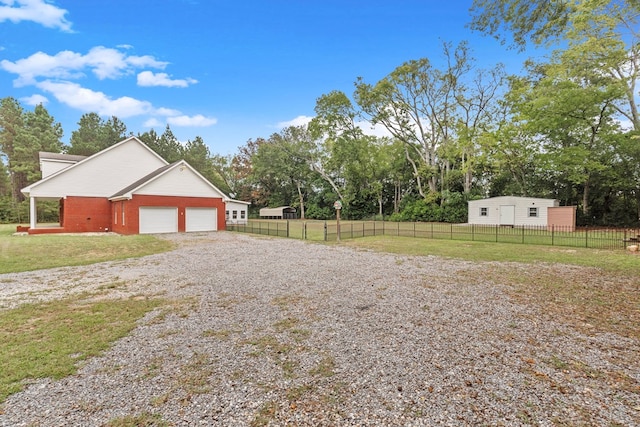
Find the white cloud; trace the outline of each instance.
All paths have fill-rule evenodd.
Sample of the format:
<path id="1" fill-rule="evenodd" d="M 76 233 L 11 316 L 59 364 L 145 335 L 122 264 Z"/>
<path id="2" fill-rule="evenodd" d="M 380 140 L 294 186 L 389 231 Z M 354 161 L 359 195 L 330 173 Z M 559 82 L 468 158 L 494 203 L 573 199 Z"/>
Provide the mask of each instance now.
<path id="1" fill-rule="evenodd" d="M 76 83 L 68 82 L 55 82 L 46 80 L 37 84 L 37 87 L 53 95 L 58 101 L 76 109 L 87 112 L 96 112 L 101 115 L 106 116 L 110 116 L 114 115 L 120 118 L 125 118 L 139 115 L 151 112 L 153 110 L 152 105 L 148 102 L 129 97 L 121 97 L 116 99 L 112 99 L 102 92 L 95 91 L 82 87 Z"/>
<path id="2" fill-rule="evenodd" d="M 35 106 L 40 104 L 45 105 L 47 104 L 49 100 L 44 96 L 39 94 L 35 94 L 33 95 L 28 97 L 24 97 L 20 100 L 27 105 Z"/>
<path id="3" fill-rule="evenodd" d="M 168 116 L 164 122 L 156 118 L 151 118 L 145 121 L 143 125 L 150 128 L 159 127 L 163 127 L 167 124 L 180 127 L 205 127 L 214 125 L 218 122 L 216 118 L 206 117 L 202 115 L 198 115 L 192 116 L 182 115 L 178 112 L 179 115 Z M 157 112 L 163 109 L 159 109 L 154 112 Z"/>
<path id="4" fill-rule="evenodd" d="M 206 117 L 201 115 L 190 116 L 182 115 L 180 116 L 167 117 L 167 122 L 172 125 L 179 126 L 184 126 L 205 127 L 213 125 L 217 123 L 217 119 L 215 118 Z"/>
<path id="5" fill-rule="evenodd" d="M 171 79 L 169 75 L 165 73 L 159 73 L 155 74 L 150 71 L 144 71 L 139 73 L 137 77 L 137 84 L 140 86 L 150 87 L 153 86 L 176 87 L 187 87 L 188 85 L 197 83 L 197 80 L 189 78 L 185 79 Z"/>
<path id="6" fill-rule="evenodd" d="M 379 124 L 373 125 L 369 122 L 365 121 L 361 121 L 355 123 L 357 127 L 359 127 L 363 132 L 366 135 L 378 137 L 392 137 L 392 135 L 383 125 Z"/>
<path id="7" fill-rule="evenodd" d="M 31 21 L 42 25 L 48 28 L 57 28 L 66 32 L 71 32 L 71 23 L 65 17 L 67 10 L 57 7 L 44 0 L 0 0 L 0 23 L 8 20 L 14 23 L 18 23 L 22 21 Z"/>
<path id="8" fill-rule="evenodd" d="M 15 87 L 35 84 L 38 77 L 63 79 L 75 79 L 83 77 L 85 69 L 89 69 L 100 79 L 113 79 L 131 72 L 136 68 L 149 67 L 162 69 L 169 63 L 156 60 L 150 56 L 128 56 L 120 50 L 100 46 L 92 48 L 86 55 L 70 51 L 62 51 L 52 56 L 43 52 L 37 52 L 26 58 L 13 62 L 6 60 L 0 61 L 0 68 L 19 76 L 14 82 Z"/>
<path id="9" fill-rule="evenodd" d="M 180 111 L 163 107 L 159 107 L 161 108 L 157 108 L 154 112 L 154 114 L 165 116 L 178 116 L 182 114 Z"/>
<path id="10" fill-rule="evenodd" d="M 144 122 L 143 125 L 144 127 L 153 128 L 160 127 L 164 127 L 164 124 L 158 120 L 154 118 L 151 118 Z"/>
<path id="11" fill-rule="evenodd" d="M 299 127 L 297 126 L 304 126 L 308 124 L 313 118 L 313 117 L 306 116 L 304 115 L 300 115 L 291 120 L 277 123 L 276 127 L 279 129 L 282 129 L 293 126 Z"/>

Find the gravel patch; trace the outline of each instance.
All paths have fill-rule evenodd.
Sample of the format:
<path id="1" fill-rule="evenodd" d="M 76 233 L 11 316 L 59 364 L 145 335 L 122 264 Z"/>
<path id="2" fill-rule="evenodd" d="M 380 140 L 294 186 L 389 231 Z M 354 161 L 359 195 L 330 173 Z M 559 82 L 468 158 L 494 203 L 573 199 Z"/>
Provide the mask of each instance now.
<path id="1" fill-rule="evenodd" d="M 175 302 L 170 311 L 162 307 L 144 317 L 132 334 L 116 342 L 104 355 L 85 362 L 77 374 L 57 381 L 46 379 L 31 382 L 23 392 L 12 395 L 0 408 L 0 426 L 98 426 L 126 416 L 154 416 L 172 426 L 218 425 L 222 426 L 269 425 L 330 426 L 588 425 L 625 426 L 640 425 L 640 346 L 637 341 L 611 334 L 585 335 L 507 297 L 507 288 L 483 274 L 483 264 L 425 256 L 398 256 L 302 242 L 221 232 L 162 236 L 177 241 L 178 250 L 137 259 L 0 276 L 0 310 L 27 302 L 61 298 L 67 295 L 100 290 L 110 298 L 161 295 Z"/>

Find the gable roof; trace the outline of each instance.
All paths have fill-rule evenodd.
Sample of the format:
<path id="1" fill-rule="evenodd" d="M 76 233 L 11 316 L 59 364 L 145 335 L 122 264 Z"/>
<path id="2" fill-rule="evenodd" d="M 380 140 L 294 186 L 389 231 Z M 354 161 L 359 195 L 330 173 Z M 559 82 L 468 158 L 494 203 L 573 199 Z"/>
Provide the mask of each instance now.
<path id="1" fill-rule="evenodd" d="M 148 174 L 109 197 L 110 200 L 127 199 L 132 198 L 133 194 L 137 192 L 172 171 L 178 168 L 182 171 L 185 168 L 197 176 L 197 178 L 207 185 L 212 190 L 219 194 L 225 202 L 230 201 L 228 196 L 205 178 L 184 160 L 181 160 L 162 167 Z"/>
<path id="2" fill-rule="evenodd" d="M 128 193 L 131 193 L 140 187 L 147 183 L 151 181 L 155 178 L 161 175 L 166 171 L 170 169 L 174 166 L 180 162 L 174 162 L 174 163 L 166 165 L 156 170 L 141 178 L 135 182 L 119 191 L 115 194 L 110 197 L 110 199 L 120 198 Z"/>
<path id="3" fill-rule="evenodd" d="M 33 189 L 44 184 L 52 181 L 63 175 L 72 176 L 73 172 L 79 168 L 83 168 L 85 164 L 86 164 L 104 156 L 113 151 L 118 149 L 128 143 L 135 142 L 141 147 L 144 153 L 148 153 L 153 162 L 158 162 L 165 165 L 168 164 L 165 160 L 140 140 L 137 138 L 132 136 L 121 141 L 99 152 L 87 157 L 81 156 L 73 156 L 76 157 L 81 157 L 78 161 L 60 170 L 49 175 L 44 178 L 21 189 L 21 192 L 27 196 L 29 196 Z M 60 159 L 69 158 L 69 155 L 43 152 L 46 156 L 52 154 Z"/>

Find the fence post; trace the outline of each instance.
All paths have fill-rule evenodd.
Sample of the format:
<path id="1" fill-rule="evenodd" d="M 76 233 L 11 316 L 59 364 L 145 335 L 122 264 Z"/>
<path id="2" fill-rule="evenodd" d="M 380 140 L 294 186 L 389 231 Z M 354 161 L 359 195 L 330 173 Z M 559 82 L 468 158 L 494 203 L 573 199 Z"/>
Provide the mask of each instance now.
<path id="1" fill-rule="evenodd" d="M 522 244 L 526 243 L 525 242 L 525 228 L 526 227 L 522 226 Z"/>
<path id="2" fill-rule="evenodd" d="M 551 230 L 552 232 L 551 237 L 552 237 L 551 241 L 551 245 L 554 246 L 555 229 L 555 225 L 552 225 Z"/>
<path id="3" fill-rule="evenodd" d="M 353 238 L 353 222 L 351 222 L 350 226 L 352 227 L 350 227 L 351 233 L 351 238 Z"/>
<path id="4" fill-rule="evenodd" d="M 397 236 L 399 236 L 400 223 L 398 220 L 397 225 Z"/>
<path id="5" fill-rule="evenodd" d="M 471 227 L 472 241 L 476 240 L 474 239 L 475 237 L 474 228 L 474 224 L 471 224 Z"/>
<path id="6" fill-rule="evenodd" d="M 495 241 L 498 242 L 498 231 L 499 225 L 496 224 L 495 227 L 495 232 L 496 230 L 495 237 Z"/>
<path id="7" fill-rule="evenodd" d="M 413 224 L 413 236 L 415 239 L 416 235 L 416 221 L 414 221 Z"/>
<path id="8" fill-rule="evenodd" d="M 431 239 L 435 238 L 432 236 L 434 236 L 433 231 L 433 222 L 430 222 L 430 223 Z"/>
<path id="9" fill-rule="evenodd" d="M 286 237 L 289 238 L 290 236 L 290 231 L 289 220 L 287 220 L 286 227 Z"/>
<path id="10" fill-rule="evenodd" d="M 303 224 L 302 237 L 303 240 L 306 240 L 307 236 L 307 225 L 306 220 Z"/>
<path id="11" fill-rule="evenodd" d="M 324 241 L 327 241 L 327 223 L 325 220 L 324 225 Z"/>
<path id="12" fill-rule="evenodd" d="M 453 223 L 450 223 L 450 240 L 453 240 Z"/>
<path id="13" fill-rule="evenodd" d="M 588 227 L 586 227 L 585 232 L 585 248 L 588 248 Z"/>
<path id="14" fill-rule="evenodd" d="M 362 227 L 362 237 L 365 237 L 365 223 L 363 220 Z"/>

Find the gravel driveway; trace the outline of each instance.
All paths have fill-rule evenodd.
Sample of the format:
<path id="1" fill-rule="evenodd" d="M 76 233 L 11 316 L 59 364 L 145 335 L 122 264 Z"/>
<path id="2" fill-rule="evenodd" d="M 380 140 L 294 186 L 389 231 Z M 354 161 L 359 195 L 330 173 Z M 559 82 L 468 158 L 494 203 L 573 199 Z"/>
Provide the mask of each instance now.
<path id="1" fill-rule="evenodd" d="M 70 293 L 109 289 L 109 297 L 120 298 L 135 295 L 160 295 L 173 301 L 169 307 L 152 312 L 139 322 L 139 326 L 102 356 L 85 362 L 77 374 L 58 381 L 40 380 L 32 383 L 22 392 L 11 396 L 0 408 L 0 426 L 99 426 L 124 417 L 140 415 L 167 426 L 220 425 L 364 426 L 563 425 L 624 426 L 640 425 L 640 343 L 612 334 L 584 335 L 529 307 L 511 301 L 504 286 L 486 275 L 482 264 L 434 257 L 398 256 L 283 239 L 260 238 L 226 232 L 162 236 L 178 243 L 176 251 L 137 259 L 0 276 L 0 310 L 22 302 L 58 298 Z"/>

